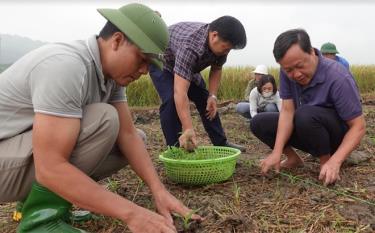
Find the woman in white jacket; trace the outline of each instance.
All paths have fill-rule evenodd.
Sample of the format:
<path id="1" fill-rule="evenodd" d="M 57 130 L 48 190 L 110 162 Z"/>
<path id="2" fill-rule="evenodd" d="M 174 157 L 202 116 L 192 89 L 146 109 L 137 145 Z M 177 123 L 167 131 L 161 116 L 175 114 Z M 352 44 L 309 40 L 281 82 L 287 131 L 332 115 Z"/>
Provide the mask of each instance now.
<path id="1" fill-rule="evenodd" d="M 278 112 L 281 108 L 281 101 L 274 77 L 271 75 L 263 75 L 259 81 L 257 87 L 253 88 L 249 95 L 250 109 L 250 114 L 252 119 L 256 114 L 263 112 Z"/>

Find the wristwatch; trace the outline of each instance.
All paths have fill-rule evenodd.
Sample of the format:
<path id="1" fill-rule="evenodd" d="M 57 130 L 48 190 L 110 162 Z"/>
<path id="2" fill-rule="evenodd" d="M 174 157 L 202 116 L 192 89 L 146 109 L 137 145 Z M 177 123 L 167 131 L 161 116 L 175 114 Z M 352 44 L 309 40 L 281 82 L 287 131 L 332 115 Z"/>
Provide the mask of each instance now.
<path id="1" fill-rule="evenodd" d="M 209 97 L 211 97 L 215 99 L 217 102 L 217 96 L 213 94 L 210 94 Z"/>

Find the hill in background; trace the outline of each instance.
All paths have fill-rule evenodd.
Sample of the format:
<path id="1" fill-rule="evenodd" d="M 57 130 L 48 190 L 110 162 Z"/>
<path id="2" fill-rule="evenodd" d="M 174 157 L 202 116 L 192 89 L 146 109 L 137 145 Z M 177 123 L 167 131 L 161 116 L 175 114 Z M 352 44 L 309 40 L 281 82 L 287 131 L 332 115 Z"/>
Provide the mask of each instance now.
<path id="1" fill-rule="evenodd" d="M 0 32 L 0 64 L 11 64 L 13 63 L 28 52 L 39 47 L 44 44 L 46 44 L 46 42 L 39 41 L 33 40 L 29 38 L 16 35 L 2 34 Z"/>

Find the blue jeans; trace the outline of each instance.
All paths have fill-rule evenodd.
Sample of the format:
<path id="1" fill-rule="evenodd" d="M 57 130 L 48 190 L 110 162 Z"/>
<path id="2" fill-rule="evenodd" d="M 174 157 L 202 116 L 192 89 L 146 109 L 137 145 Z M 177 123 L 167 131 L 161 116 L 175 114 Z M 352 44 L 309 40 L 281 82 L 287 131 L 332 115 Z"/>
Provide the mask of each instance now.
<path id="1" fill-rule="evenodd" d="M 172 146 L 177 146 L 179 145 L 178 141 L 179 135 L 183 129 L 179 118 L 177 112 L 174 99 L 174 74 L 166 70 L 161 71 L 153 65 L 150 65 L 149 70 L 152 81 L 161 99 L 162 103 L 159 110 L 160 112 L 160 119 L 163 132 L 167 145 Z M 188 99 L 194 103 L 200 115 L 204 127 L 213 145 L 222 146 L 226 144 L 227 140 L 218 114 L 218 112 L 213 120 L 208 120 L 205 115 L 206 113 L 206 107 L 209 94 L 205 86 L 205 83 L 202 78 L 201 84 L 197 85 L 191 81 L 188 93 Z"/>
<path id="2" fill-rule="evenodd" d="M 258 109 L 258 113 L 263 112 L 279 112 L 279 111 L 276 104 L 274 103 L 268 103 L 262 110 Z"/>
<path id="3" fill-rule="evenodd" d="M 236 105 L 236 112 L 240 114 L 242 116 L 248 119 L 251 119 L 250 110 L 250 103 L 248 102 L 241 102 Z"/>

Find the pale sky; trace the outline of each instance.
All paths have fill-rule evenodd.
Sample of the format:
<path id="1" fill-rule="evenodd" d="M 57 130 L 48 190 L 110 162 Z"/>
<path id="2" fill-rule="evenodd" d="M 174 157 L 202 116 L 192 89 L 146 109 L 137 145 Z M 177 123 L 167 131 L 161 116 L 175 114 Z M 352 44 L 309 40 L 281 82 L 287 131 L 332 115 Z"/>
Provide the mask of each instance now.
<path id="1" fill-rule="evenodd" d="M 37 1 L 8 1 L 0 1 L 0 33 L 7 34 L 15 34 L 33 39 L 51 42 L 60 41 L 68 41 L 86 38 L 93 34 L 97 34 L 106 22 L 104 18 L 95 10 L 99 8 L 118 8 L 128 3 L 136 2 L 145 4 L 161 13 L 163 18 L 168 25 L 183 21 L 210 22 L 223 15 L 230 15 L 239 19 L 244 25 L 247 35 L 248 43 L 244 49 L 232 51 L 229 56 L 226 65 L 231 66 L 242 66 L 264 64 L 268 66 L 276 66 L 272 52 L 274 41 L 279 34 L 289 29 L 296 28 L 304 28 L 309 34 L 314 47 L 320 48 L 321 44 L 329 41 L 335 43 L 341 55 L 347 59 L 351 64 L 375 64 L 375 28 L 374 23 L 375 3 L 370 0 L 355 0 L 327 1 L 320 0 L 310 1 L 287 0 L 282 1 L 270 0 L 247 1 L 236 0 L 226 1 L 222 0 L 210 1 L 203 0 L 183 1 L 176 0 L 132 1 L 102 0 L 82 1 L 78 0 L 54 1 L 41 0 Z"/>

